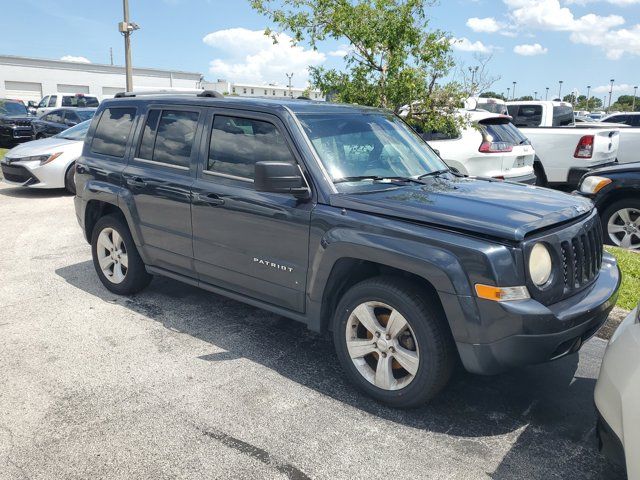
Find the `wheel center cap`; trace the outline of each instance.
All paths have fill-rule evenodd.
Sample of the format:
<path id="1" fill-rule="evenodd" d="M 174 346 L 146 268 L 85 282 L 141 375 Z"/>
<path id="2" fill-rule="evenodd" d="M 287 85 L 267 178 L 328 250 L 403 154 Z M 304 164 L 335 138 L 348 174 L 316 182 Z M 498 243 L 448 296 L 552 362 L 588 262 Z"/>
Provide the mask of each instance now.
<path id="1" fill-rule="evenodd" d="M 379 350 L 386 353 L 389 348 L 389 344 L 387 340 L 382 338 L 380 338 L 379 340 L 378 338 L 377 344 L 376 344 Z"/>

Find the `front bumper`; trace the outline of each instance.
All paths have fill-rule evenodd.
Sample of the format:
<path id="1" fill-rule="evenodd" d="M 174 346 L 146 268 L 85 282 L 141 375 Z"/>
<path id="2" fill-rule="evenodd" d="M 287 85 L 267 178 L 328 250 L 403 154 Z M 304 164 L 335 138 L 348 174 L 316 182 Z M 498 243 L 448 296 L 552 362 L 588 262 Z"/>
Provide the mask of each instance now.
<path id="1" fill-rule="evenodd" d="M 64 177 L 71 160 L 61 157 L 47 164 L 41 165 L 39 161 L 26 161 L 18 159 L 9 159 L 12 163 L 6 163 L 7 157 L 0 162 L 0 166 L 5 182 L 13 185 L 27 187 L 42 189 L 57 188 L 65 188 Z"/>
<path id="2" fill-rule="evenodd" d="M 616 165 L 617 162 L 608 162 L 603 164 L 587 167 L 580 167 L 570 168 L 567 179 L 567 183 L 569 186 L 576 187 L 578 186 L 583 176 L 593 170 L 605 167 Z"/>
<path id="3" fill-rule="evenodd" d="M 537 177 L 536 177 L 535 173 L 531 173 L 526 175 L 514 177 L 505 177 L 506 181 L 522 183 L 531 185 L 535 185 Z"/>
<path id="4" fill-rule="evenodd" d="M 0 128 L 0 138 L 6 141 L 25 141 L 32 140 L 33 135 L 33 131 L 31 126 L 10 126 L 2 125 Z"/>
<path id="5" fill-rule="evenodd" d="M 493 341 L 473 343 L 456 342 L 462 363 L 467 370 L 473 373 L 492 375 L 511 368 L 554 360 L 578 351 L 585 342 L 596 333 L 606 320 L 616 302 L 621 279 L 621 275 L 615 260 L 610 255 L 605 254 L 598 278 L 591 286 L 573 296 L 552 305 L 546 306 L 533 299 L 523 301 L 505 302 L 496 302 L 480 299 L 476 300 L 479 312 L 479 323 L 487 325 L 487 335 L 498 332 L 503 332 L 508 327 L 513 333 Z"/>

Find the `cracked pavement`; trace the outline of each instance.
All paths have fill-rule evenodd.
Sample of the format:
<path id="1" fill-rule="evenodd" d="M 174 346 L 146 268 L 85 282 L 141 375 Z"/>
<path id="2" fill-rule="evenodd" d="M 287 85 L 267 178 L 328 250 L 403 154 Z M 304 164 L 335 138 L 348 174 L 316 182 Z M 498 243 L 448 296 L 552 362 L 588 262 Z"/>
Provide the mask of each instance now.
<path id="1" fill-rule="evenodd" d="M 148 289 L 134 297 L 117 297 L 101 286 L 91 263 L 90 250 L 75 219 L 72 197 L 58 191 L 28 191 L 0 185 L 0 236 L 5 252 L 0 258 L 0 479 L 121 478 L 133 479 L 274 478 L 361 479 L 394 478 L 481 479 L 614 479 L 623 478 L 595 449 L 593 391 L 605 343 L 595 338 L 580 353 L 551 364 L 526 368 L 495 377 L 477 377 L 459 371 L 450 386 L 432 404 L 410 411 L 391 410 L 366 398 L 347 383 L 334 356 L 330 340 L 282 317 L 167 279 L 155 278 Z"/>

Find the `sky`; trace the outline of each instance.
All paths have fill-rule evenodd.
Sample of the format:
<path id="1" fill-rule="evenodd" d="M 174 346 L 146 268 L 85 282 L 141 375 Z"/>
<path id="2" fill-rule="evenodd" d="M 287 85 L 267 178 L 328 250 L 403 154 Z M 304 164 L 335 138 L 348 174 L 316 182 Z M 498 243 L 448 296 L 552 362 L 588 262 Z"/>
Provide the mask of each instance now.
<path id="1" fill-rule="evenodd" d="M 571 91 L 586 94 L 587 85 L 592 85 L 592 94 L 602 98 L 608 94 L 610 80 L 615 79 L 614 96 L 633 93 L 633 86 L 640 82 L 640 0 L 441 0 L 438 4 L 429 8 L 430 26 L 449 32 L 453 39 L 454 55 L 462 66 L 473 66 L 477 55 L 492 56 L 488 69 L 492 75 L 500 78 L 490 89 L 503 94 L 516 82 L 516 96 L 542 94 L 550 87 L 550 97 L 558 95 L 559 81 L 563 80 L 563 95 Z M 129 0 L 131 17 L 142 28 L 132 35 L 132 53 L 134 66 L 174 69 L 202 73 L 208 80 L 225 79 L 230 81 L 287 84 L 285 73 L 293 73 L 294 86 L 307 86 L 307 66 L 341 67 L 348 46 L 338 41 L 324 42 L 316 51 L 303 44 L 291 47 L 286 31 L 282 33 L 278 44 L 274 45 L 263 33 L 265 27 L 274 27 L 269 20 L 253 11 L 246 0 Z M 9 14 L 3 23 L 3 39 L 0 45 L 0 54 L 27 56 L 109 64 L 111 47 L 115 64 L 122 64 L 124 57 L 123 40 L 117 29 L 117 23 L 122 20 L 122 1 L 116 0 L 0 0 Z M 451 79 L 460 73 L 451 72 Z"/>

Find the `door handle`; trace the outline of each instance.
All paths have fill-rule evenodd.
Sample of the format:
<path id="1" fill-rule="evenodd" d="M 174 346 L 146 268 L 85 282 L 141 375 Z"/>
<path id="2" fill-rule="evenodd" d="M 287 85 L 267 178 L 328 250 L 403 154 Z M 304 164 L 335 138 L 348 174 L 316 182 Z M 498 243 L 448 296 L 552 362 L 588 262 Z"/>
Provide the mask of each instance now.
<path id="1" fill-rule="evenodd" d="M 126 181 L 128 185 L 136 187 L 144 187 L 148 184 L 141 178 L 139 177 L 135 177 L 133 178 L 128 178 Z"/>
<path id="2" fill-rule="evenodd" d="M 196 201 L 206 203 L 215 206 L 224 205 L 224 200 L 217 195 L 212 193 L 213 194 L 200 194 L 198 193 L 194 196 Z"/>

